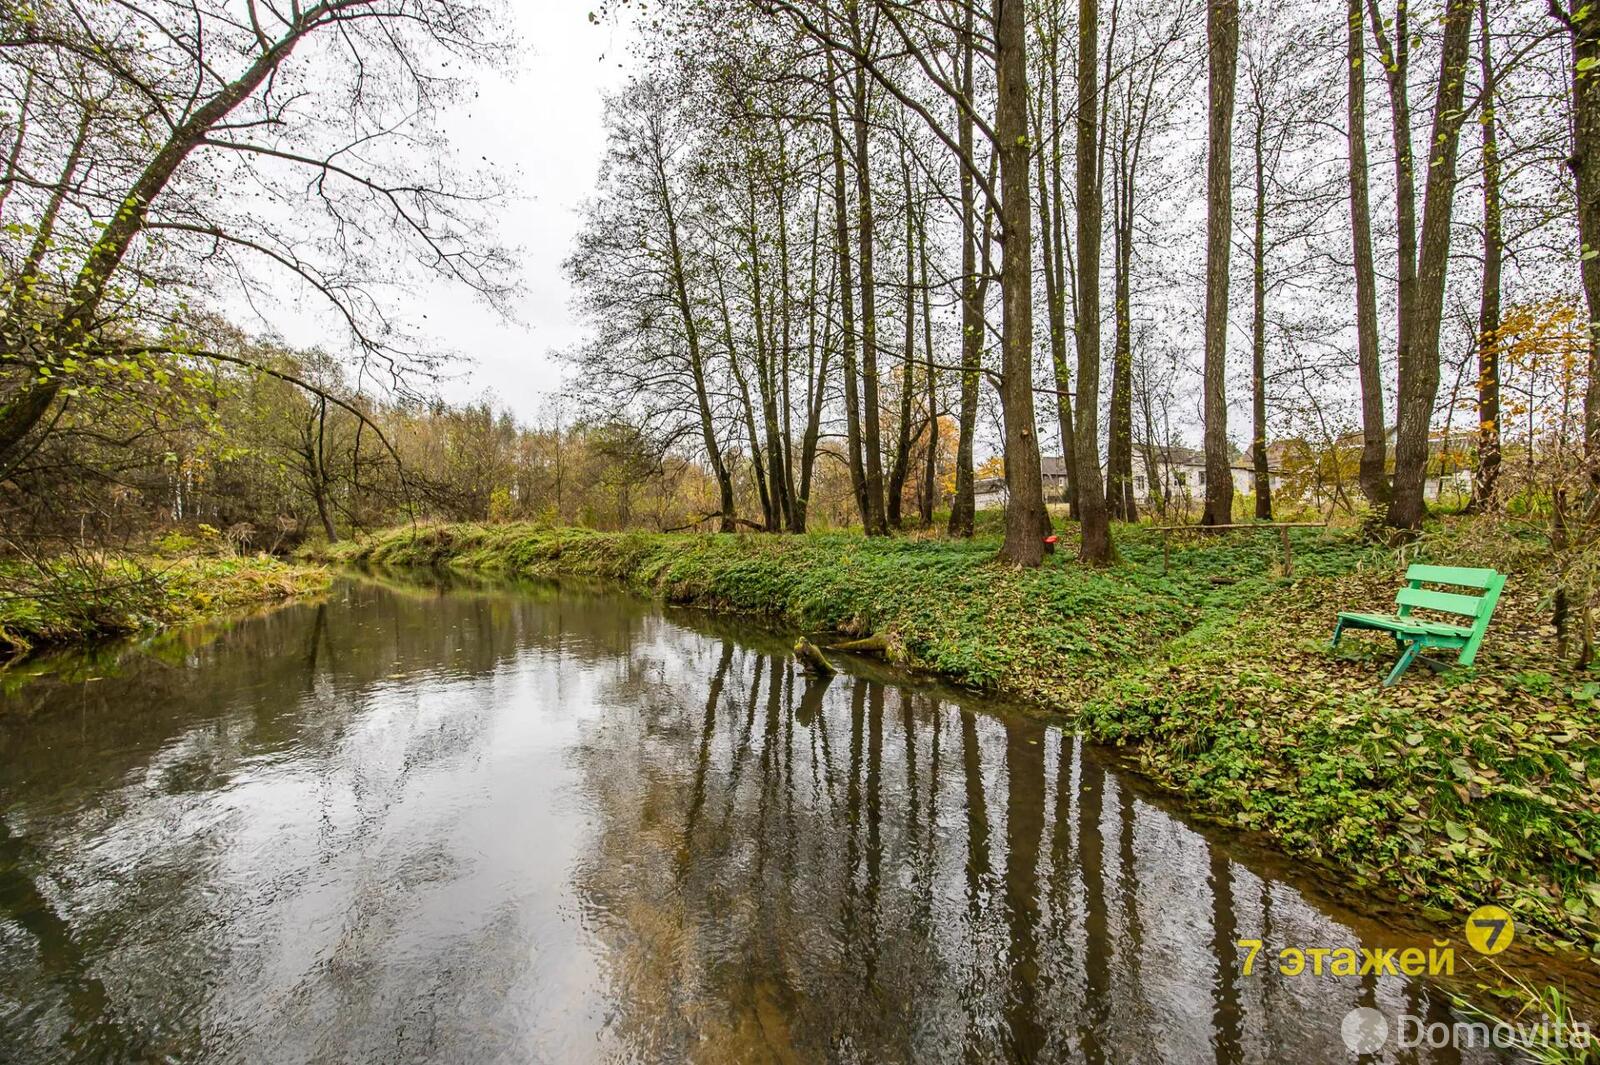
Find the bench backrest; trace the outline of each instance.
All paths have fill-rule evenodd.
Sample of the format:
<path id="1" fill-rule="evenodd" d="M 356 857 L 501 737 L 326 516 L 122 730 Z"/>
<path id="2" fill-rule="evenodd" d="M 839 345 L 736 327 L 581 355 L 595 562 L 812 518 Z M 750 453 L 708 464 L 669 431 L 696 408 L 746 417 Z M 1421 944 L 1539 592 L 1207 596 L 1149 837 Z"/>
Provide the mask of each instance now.
<path id="1" fill-rule="evenodd" d="M 1407 568 L 1406 586 L 1400 589 L 1396 598 L 1399 616 L 1409 616 L 1414 608 L 1436 611 L 1469 618 L 1474 635 L 1479 641 L 1495 609 L 1506 579 L 1503 575 L 1492 569 L 1455 567 L 1415 564 Z M 1425 588 L 1425 584 L 1440 584 L 1476 590 L 1479 594 L 1467 594 L 1457 591 L 1441 591 Z"/>

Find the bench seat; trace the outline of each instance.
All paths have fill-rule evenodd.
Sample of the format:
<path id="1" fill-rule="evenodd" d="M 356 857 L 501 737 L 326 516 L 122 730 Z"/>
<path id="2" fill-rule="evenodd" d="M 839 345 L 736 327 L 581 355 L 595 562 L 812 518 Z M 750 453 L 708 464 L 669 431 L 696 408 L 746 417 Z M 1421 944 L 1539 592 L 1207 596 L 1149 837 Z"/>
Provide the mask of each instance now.
<path id="1" fill-rule="evenodd" d="M 1451 624 L 1395 615 L 1372 614 L 1341 611 L 1337 618 L 1348 628 L 1365 628 L 1409 634 L 1457 637 L 1464 641 L 1472 636 L 1471 628 Z"/>
<path id="2" fill-rule="evenodd" d="M 1390 632 L 1403 653 L 1383 684 L 1392 686 L 1425 648 L 1459 651 L 1458 665 L 1472 666 L 1503 588 L 1505 576 L 1493 570 L 1416 564 L 1408 567 L 1405 584 L 1396 595 L 1397 613 L 1386 614 L 1346 611 L 1338 612 L 1332 646 L 1336 648 L 1345 629 L 1364 629 Z M 1456 624 L 1415 615 L 1415 609 L 1461 617 L 1471 624 Z M 1428 584 L 1452 586 L 1480 592 L 1476 595 L 1458 591 L 1437 591 L 1423 587 Z M 1432 659 L 1423 658 L 1425 664 L 1440 668 Z"/>

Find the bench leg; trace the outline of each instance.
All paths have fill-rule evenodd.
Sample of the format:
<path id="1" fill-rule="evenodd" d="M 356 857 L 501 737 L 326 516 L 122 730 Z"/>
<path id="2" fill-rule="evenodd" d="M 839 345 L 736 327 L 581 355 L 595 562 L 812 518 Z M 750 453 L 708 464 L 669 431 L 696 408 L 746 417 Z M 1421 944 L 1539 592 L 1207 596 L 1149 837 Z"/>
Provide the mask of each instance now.
<path id="1" fill-rule="evenodd" d="M 1336 622 L 1336 627 L 1332 639 L 1330 649 L 1336 649 L 1339 645 L 1344 627 L 1344 622 L 1340 620 Z"/>
<path id="2" fill-rule="evenodd" d="M 1384 682 L 1384 687 L 1393 686 L 1409 667 L 1416 658 L 1421 648 L 1421 640 L 1414 640 L 1407 644 L 1405 650 L 1393 669 Z"/>

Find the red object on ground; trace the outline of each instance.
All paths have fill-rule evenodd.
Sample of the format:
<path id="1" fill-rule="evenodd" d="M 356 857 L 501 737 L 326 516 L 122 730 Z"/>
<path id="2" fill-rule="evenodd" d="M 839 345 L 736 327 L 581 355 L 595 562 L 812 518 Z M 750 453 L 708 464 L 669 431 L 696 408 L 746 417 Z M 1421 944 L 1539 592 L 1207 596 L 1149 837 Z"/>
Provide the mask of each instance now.
<path id="1" fill-rule="evenodd" d="M 1059 539 L 1057 535 L 1051 535 L 1042 539 L 1047 553 L 1053 553 L 1056 545 Z"/>

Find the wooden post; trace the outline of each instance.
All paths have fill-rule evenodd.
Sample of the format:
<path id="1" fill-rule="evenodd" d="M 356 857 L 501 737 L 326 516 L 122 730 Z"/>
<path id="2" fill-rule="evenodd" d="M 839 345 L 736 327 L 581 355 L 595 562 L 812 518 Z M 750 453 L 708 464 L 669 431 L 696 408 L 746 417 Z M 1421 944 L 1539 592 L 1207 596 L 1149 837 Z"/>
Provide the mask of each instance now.
<path id="1" fill-rule="evenodd" d="M 1170 560 L 1170 531 L 1163 530 L 1163 576 L 1167 576 Z"/>
<path id="2" fill-rule="evenodd" d="M 1289 535 L 1289 528 L 1285 525 L 1280 525 L 1279 530 L 1284 562 L 1284 577 L 1293 579 L 1293 566 L 1292 553 Z"/>

